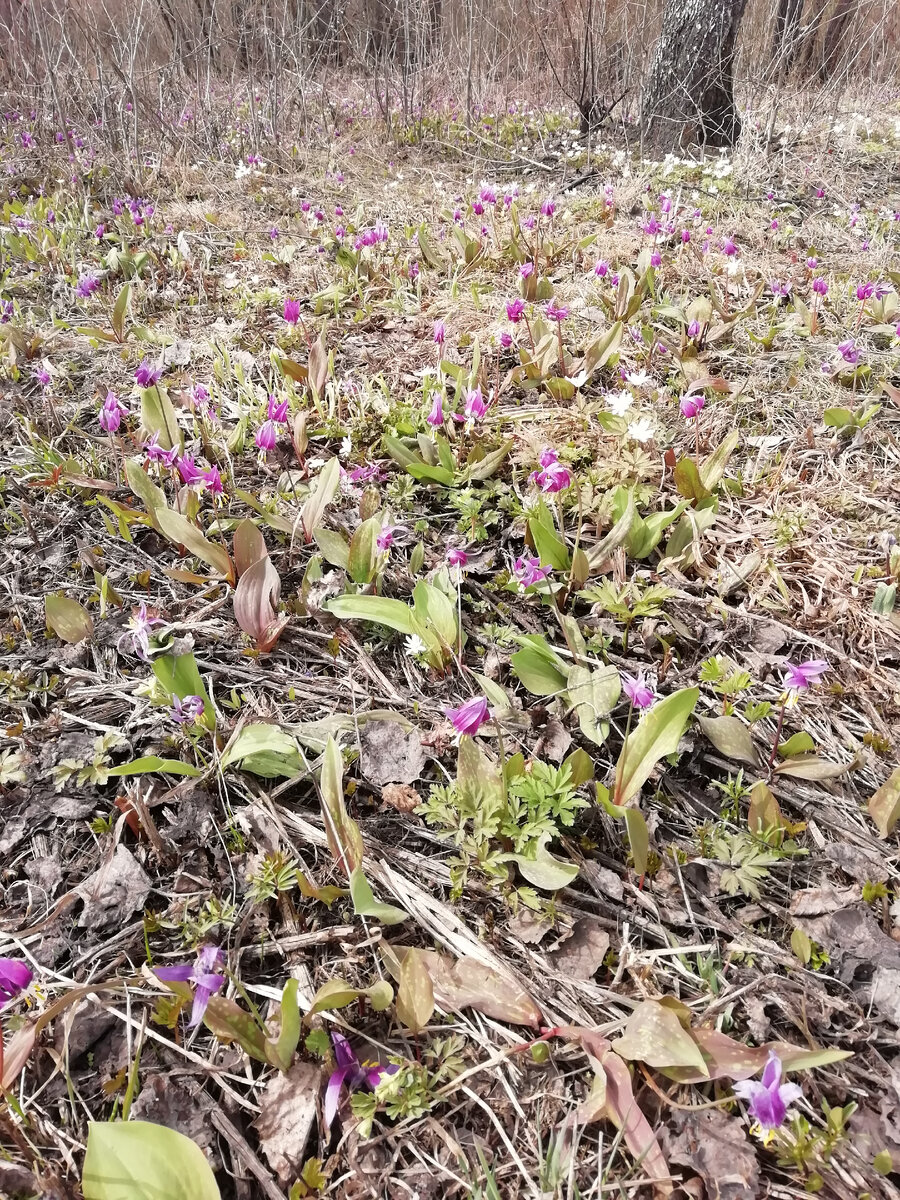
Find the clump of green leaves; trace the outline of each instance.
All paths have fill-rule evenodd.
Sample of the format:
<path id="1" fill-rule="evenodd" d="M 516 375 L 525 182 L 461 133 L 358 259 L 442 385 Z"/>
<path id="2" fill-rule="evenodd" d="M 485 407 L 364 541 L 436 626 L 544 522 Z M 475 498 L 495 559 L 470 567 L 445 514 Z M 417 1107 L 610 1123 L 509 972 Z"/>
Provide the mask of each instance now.
<path id="1" fill-rule="evenodd" d="M 279 850 L 265 856 L 256 871 L 251 874 L 248 880 L 248 891 L 251 899 L 255 904 L 274 899 L 281 893 L 289 891 L 297 885 L 297 865 L 294 860 Z"/>
<path id="2" fill-rule="evenodd" d="M 712 656 L 702 663 L 700 673 L 700 681 L 711 685 L 713 691 L 722 698 L 724 716 L 733 713 L 733 702 L 738 695 L 751 687 L 753 680 L 749 672 L 738 669 L 726 656 Z"/>
<path id="3" fill-rule="evenodd" d="M 610 579 L 606 579 L 579 592 L 579 596 L 626 625 L 622 639 L 623 651 L 627 649 L 629 635 L 632 624 L 639 619 L 657 617 L 663 613 L 663 605 L 676 593 L 670 588 L 661 584 L 650 584 L 645 586 L 638 580 L 629 581 L 619 587 Z"/>
<path id="4" fill-rule="evenodd" d="M 800 1113 L 795 1114 L 789 1126 L 783 1128 L 776 1133 L 775 1142 L 779 1166 L 791 1167 L 807 1175 L 807 1191 L 818 1192 L 824 1185 L 824 1181 L 818 1171 L 830 1169 L 831 1158 L 835 1150 L 848 1136 L 847 1124 L 858 1107 L 854 1101 L 845 1106 L 831 1106 L 823 1099 L 822 1109 L 825 1120 L 824 1127 L 820 1129 L 813 1126 L 807 1117 Z"/>
<path id="5" fill-rule="evenodd" d="M 51 775 L 56 791 L 61 791 L 74 775 L 79 786 L 92 785 L 104 785 L 107 781 L 112 767 L 110 751 L 125 745 L 125 739 L 115 731 L 109 731 L 95 739 L 90 757 L 62 759 L 52 770 Z"/>
<path id="6" fill-rule="evenodd" d="M 741 894 L 758 901 L 761 897 L 760 883 L 767 878 L 771 867 L 781 860 L 808 853 L 790 839 L 777 844 L 781 830 L 767 831 L 759 838 L 746 831 L 731 832 L 717 829 L 709 839 L 702 830 L 700 836 L 702 853 L 725 866 L 720 878 L 720 889 L 727 894 L 734 896 Z"/>
<path id="7" fill-rule="evenodd" d="M 397 1066 L 398 1070 L 391 1074 L 384 1073 L 373 1092 L 357 1092 L 351 1099 L 352 1110 L 359 1121 L 359 1132 L 362 1137 L 369 1137 L 376 1113 L 381 1109 L 389 1119 L 422 1116 L 430 1110 L 436 1101 L 438 1089 L 461 1072 L 464 1065 L 462 1055 L 464 1039 L 456 1035 L 434 1041 L 422 1051 L 421 1061 L 414 1062 L 398 1057 L 390 1057 L 388 1061 Z"/>

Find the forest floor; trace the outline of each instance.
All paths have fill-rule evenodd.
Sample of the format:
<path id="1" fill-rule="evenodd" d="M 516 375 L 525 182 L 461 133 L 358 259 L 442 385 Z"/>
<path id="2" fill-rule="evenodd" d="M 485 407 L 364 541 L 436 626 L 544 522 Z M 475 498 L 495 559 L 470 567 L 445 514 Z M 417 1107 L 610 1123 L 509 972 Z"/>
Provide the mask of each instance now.
<path id="1" fill-rule="evenodd" d="M 43 129 L 8 121 L 3 153 L 11 188 L 0 217 L 2 739 L 0 743 L 0 989 L 4 990 L 0 1194 L 45 1197 L 431 1197 L 900 1196 L 899 622 L 894 607 L 900 571 L 900 111 L 762 150 L 640 167 L 619 150 L 585 151 L 564 127 L 492 129 L 490 147 L 518 140 L 524 152 L 384 145 L 362 127 L 285 165 L 161 162 L 128 190 L 112 156 L 78 147 L 74 171 Z M 774 1052 L 802 1094 L 769 1130 L 741 1081 L 757 1080 Z"/>

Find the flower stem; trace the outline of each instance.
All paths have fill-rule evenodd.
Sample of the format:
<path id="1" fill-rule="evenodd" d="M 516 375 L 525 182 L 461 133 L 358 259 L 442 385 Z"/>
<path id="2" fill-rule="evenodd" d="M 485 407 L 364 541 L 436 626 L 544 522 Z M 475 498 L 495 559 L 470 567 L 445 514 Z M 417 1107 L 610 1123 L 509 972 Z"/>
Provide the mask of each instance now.
<path id="1" fill-rule="evenodd" d="M 787 698 L 785 693 L 785 697 L 782 700 L 780 709 L 772 748 L 767 767 L 768 776 L 771 777 L 773 766 L 776 758 L 782 730 Z"/>

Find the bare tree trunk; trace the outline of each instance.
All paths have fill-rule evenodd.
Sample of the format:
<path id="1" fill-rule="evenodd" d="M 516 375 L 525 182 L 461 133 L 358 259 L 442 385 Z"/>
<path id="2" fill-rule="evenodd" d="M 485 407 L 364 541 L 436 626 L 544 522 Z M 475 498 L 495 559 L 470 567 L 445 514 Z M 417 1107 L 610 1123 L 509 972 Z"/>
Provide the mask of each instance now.
<path id="1" fill-rule="evenodd" d="M 838 0 L 828 22 L 824 39 L 822 63 L 819 72 L 820 79 L 824 82 L 830 78 L 842 58 L 845 47 L 845 37 L 858 6 L 858 0 Z"/>
<path id="2" fill-rule="evenodd" d="M 804 0 L 779 0 L 775 21 L 775 26 L 772 49 L 773 64 L 780 74 L 788 74 L 796 57 L 801 38 L 801 22 Z"/>
<path id="3" fill-rule="evenodd" d="M 658 151 L 675 150 L 692 141 L 704 141 L 713 145 L 733 145 L 740 133 L 740 120 L 734 103 L 732 69 L 738 30 L 747 0 L 667 0 L 662 28 L 644 94 L 641 125 L 645 146 Z"/>

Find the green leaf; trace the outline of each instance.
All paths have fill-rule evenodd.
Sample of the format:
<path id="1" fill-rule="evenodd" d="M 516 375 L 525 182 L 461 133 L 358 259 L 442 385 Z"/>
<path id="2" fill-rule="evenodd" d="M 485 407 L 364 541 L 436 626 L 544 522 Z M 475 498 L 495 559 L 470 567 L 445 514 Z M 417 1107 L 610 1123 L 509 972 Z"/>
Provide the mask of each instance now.
<path id="1" fill-rule="evenodd" d="M 624 544 L 630 533 L 636 512 L 633 491 L 630 491 L 625 509 L 622 515 L 601 541 L 587 551 L 587 560 L 589 569 L 591 573 L 599 570 L 615 549 Z"/>
<path id="2" fill-rule="evenodd" d="M 540 521 L 530 518 L 528 522 L 528 528 L 537 554 L 542 566 L 550 566 L 555 570 L 563 571 L 568 569 L 570 562 L 568 549 L 564 541 L 558 537 L 555 531 Z"/>
<path id="3" fill-rule="evenodd" d="M 723 475 L 728 462 L 739 442 L 740 435 L 738 430 L 733 430 L 710 456 L 705 460 L 700 469 L 700 481 L 708 493 L 713 492 Z"/>
<path id="4" fill-rule="evenodd" d="M 700 473 L 694 460 L 685 456 L 676 465 L 673 475 L 677 490 L 690 501 L 699 501 L 704 499 L 710 494 L 701 481 Z"/>
<path id="5" fill-rule="evenodd" d="M 237 1042 L 248 1055 L 258 1061 L 269 1064 L 266 1035 L 257 1023 L 253 1016 L 231 1000 L 220 995 L 210 997 L 203 1020 L 208 1029 L 221 1041 L 226 1043 Z M 171 990 L 179 994 L 178 989 L 186 985 L 176 983 L 165 984 Z"/>
<path id="6" fill-rule="evenodd" d="M 602 744 L 608 733 L 608 725 L 600 719 L 609 714 L 615 706 L 621 693 L 621 678 L 613 665 L 605 665 L 597 669 L 580 666 L 571 667 L 567 680 L 567 691 L 568 697 L 576 712 L 582 734 L 597 745 Z"/>
<path id="7" fill-rule="evenodd" d="M 414 616 L 421 626 L 431 629 L 445 647 L 452 649 L 456 643 L 458 632 L 458 626 L 456 608 L 448 596 L 439 588 L 422 580 L 415 585 L 413 593 Z"/>
<path id="8" fill-rule="evenodd" d="M 546 847 L 546 838 L 541 840 L 533 857 L 517 854 L 507 854 L 503 858 L 516 864 L 523 877 L 532 885 L 545 891 L 556 891 L 569 885 L 578 875 L 579 869 L 576 864 L 564 862 L 552 855 Z"/>
<path id="9" fill-rule="evenodd" d="M 155 513 L 156 522 L 164 535 L 178 545 L 184 546 L 189 553 L 201 559 L 230 582 L 234 582 L 234 570 L 230 557 L 221 546 L 208 540 L 196 526 L 180 513 L 170 509 L 156 508 Z"/>
<path id="10" fill-rule="evenodd" d="M 221 1195 L 212 1170 L 200 1148 L 183 1134 L 164 1126 L 142 1121 L 90 1123 L 81 1188 L 86 1200 L 220 1200 Z"/>
<path id="11" fill-rule="evenodd" d="M 371 987 L 361 989 L 354 987 L 339 977 L 326 982 L 317 992 L 304 1019 L 307 1020 L 318 1012 L 331 1011 L 345 1007 L 361 997 L 368 997 L 375 1012 L 384 1011 L 393 1000 L 393 989 L 388 981 L 381 980 Z"/>
<path id="12" fill-rule="evenodd" d="M 809 780 L 820 781 L 838 778 L 856 767 L 855 760 L 846 764 L 835 764 L 821 758 L 814 754 L 806 754 L 784 760 L 776 765 L 773 772 L 777 775 L 784 775 Z"/>
<path id="13" fill-rule="evenodd" d="M 320 790 L 320 799 L 329 847 L 335 862 L 352 883 L 353 874 L 361 865 L 363 857 L 362 837 L 357 823 L 351 819 L 347 811 L 344 796 L 343 773 L 343 761 L 340 750 L 333 737 L 329 735 L 324 750 L 319 784 Z"/>
<path id="14" fill-rule="evenodd" d="M 408 919 L 409 914 L 403 909 L 376 901 L 370 885 L 360 866 L 351 871 L 350 880 L 350 892 L 355 914 L 376 919 L 386 926 L 400 923 Z"/>
<path id="15" fill-rule="evenodd" d="M 487 819 L 496 812 L 503 799 L 503 780 L 500 766 L 489 758 L 472 736 L 462 735 L 458 750 L 456 784 L 467 808 L 480 813 L 482 819 Z"/>
<path id="16" fill-rule="evenodd" d="M 795 928 L 792 933 L 790 941 L 792 951 L 801 962 L 805 965 L 810 962 L 812 954 L 812 944 L 808 935 L 801 928 Z"/>
<path id="17" fill-rule="evenodd" d="M 693 1067 L 706 1074 L 707 1070 L 702 1054 L 690 1034 L 684 1029 L 675 1012 L 670 1008 L 654 1000 L 645 1000 L 638 1004 L 627 1020 L 623 1036 L 613 1043 L 613 1050 L 623 1058 L 633 1061 L 639 1060 L 654 1068 Z"/>
<path id="18" fill-rule="evenodd" d="M 221 770 L 233 765 L 240 765 L 242 769 L 264 778 L 294 777 L 303 770 L 304 764 L 294 738 L 278 725 L 262 723 L 244 725 L 226 748 L 220 759 Z"/>
<path id="19" fill-rule="evenodd" d="M 824 424 L 829 427 L 836 428 L 842 428 L 857 425 L 857 418 L 854 412 L 844 407 L 832 407 L 826 409 L 823 415 Z"/>
<path id="20" fill-rule="evenodd" d="M 79 602 L 60 593 L 50 593 L 45 598 L 45 617 L 48 628 L 64 641 L 71 644 L 77 643 L 92 635 L 94 626 L 90 614 Z"/>
<path id="21" fill-rule="evenodd" d="M 509 439 L 496 449 L 485 454 L 481 459 L 467 467 L 464 473 L 464 478 L 470 481 L 483 481 L 491 478 L 508 455 L 514 444 L 513 439 Z"/>
<path id="22" fill-rule="evenodd" d="M 511 656 L 510 663 L 514 673 L 529 692 L 539 696 L 549 696 L 566 690 L 568 678 L 568 671 L 563 661 L 551 651 L 551 658 L 544 654 L 531 643 Z"/>
<path id="23" fill-rule="evenodd" d="M 585 750 L 579 747 L 575 750 L 564 760 L 563 767 L 569 767 L 572 786 L 576 788 L 593 779 L 594 775 L 594 763 Z"/>
<path id="24" fill-rule="evenodd" d="M 421 636 L 421 630 L 413 612 L 407 605 L 396 599 L 370 595 L 339 596 L 326 603 L 325 608 L 341 619 L 364 620 L 383 625 L 398 632 L 408 635 L 417 634 Z"/>
<path id="25" fill-rule="evenodd" d="M 871 797 L 868 803 L 868 812 L 878 829 L 880 837 L 884 839 L 890 835 L 900 819 L 900 768 L 899 766 Z"/>
<path id="26" fill-rule="evenodd" d="M 185 763 L 180 760 L 166 759 L 156 756 L 145 756 L 115 767 L 106 772 L 111 777 L 124 777 L 141 774 L 157 772 L 195 777 L 203 774 L 201 769 L 191 764 Z"/>
<path id="27" fill-rule="evenodd" d="M 718 751 L 727 757 L 744 763 L 752 767 L 759 766 L 759 757 L 753 742 L 750 730 L 736 716 L 720 716 L 714 717 L 698 716 L 697 721 L 704 734 Z"/>
<path id="28" fill-rule="evenodd" d="M 423 462 L 415 461 L 405 466 L 408 473 L 417 480 L 433 483 L 449 487 L 454 483 L 454 472 L 442 466 L 433 466 Z"/>
<path id="29" fill-rule="evenodd" d="M 235 496 L 246 504 L 261 517 L 264 522 L 277 531 L 291 535 L 294 529 L 294 523 L 286 518 L 274 513 L 267 511 L 255 496 L 241 489 L 235 489 Z"/>
<path id="30" fill-rule="evenodd" d="M 267 1040 L 267 1049 L 272 1064 L 285 1072 L 289 1069 L 300 1038 L 301 1022 L 297 995 L 299 985 L 297 979 L 289 978 L 283 990 L 280 1008 L 281 1026 L 277 1041 Z"/>
<path id="31" fill-rule="evenodd" d="M 675 752 L 699 697 L 699 688 L 693 687 L 678 691 L 658 702 L 645 712 L 636 728 L 629 734 L 617 764 L 615 782 L 615 804 L 625 806 L 637 795 L 658 761 L 664 757 Z"/>
<path id="32" fill-rule="evenodd" d="M 131 283 L 125 283 L 118 294 L 112 313 L 111 324 L 119 342 L 124 341 L 125 319 L 131 296 Z"/>
<path id="33" fill-rule="evenodd" d="M 715 506 L 717 501 L 709 500 L 702 506 L 685 513 L 669 538 L 665 550 L 664 558 L 679 560 L 679 565 L 689 565 L 694 560 L 693 543 L 696 537 L 698 542 L 703 533 L 714 524 L 717 514 Z"/>
<path id="34" fill-rule="evenodd" d="M 352 536 L 347 555 L 347 569 L 353 581 L 360 585 L 368 584 L 373 579 L 378 553 L 376 542 L 382 527 L 382 517 L 374 516 L 361 523 Z"/>
<path id="35" fill-rule="evenodd" d="M 338 458 L 330 459 L 318 476 L 314 485 L 301 510 L 301 522 L 307 542 L 312 540 L 314 530 L 319 526 L 325 511 L 336 495 L 340 485 L 340 466 Z"/>
<path id="36" fill-rule="evenodd" d="M 400 967 L 396 1005 L 397 1020 L 417 1035 L 426 1027 L 433 1014 L 435 1005 L 433 982 L 421 952 L 410 948 L 403 957 Z"/>
<path id="37" fill-rule="evenodd" d="M 344 537 L 338 532 L 320 526 L 313 531 L 313 537 L 323 556 L 330 564 L 346 571 L 349 567 L 349 546 Z"/>
<path id="38" fill-rule="evenodd" d="M 781 756 L 786 758 L 814 752 L 816 747 L 813 739 L 810 734 L 801 730 L 779 745 L 778 752 Z"/>
<path id="39" fill-rule="evenodd" d="M 178 448 L 179 454 L 183 448 L 183 439 L 172 404 L 165 389 L 158 386 L 142 389 L 140 411 L 141 429 L 145 435 L 144 440 L 149 440 L 155 433 L 158 437 L 159 445 L 167 450 Z"/>
<path id="40" fill-rule="evenodd" d="M 635 870 L 640 875 L 644 875 L 647 871 L 649 859 L 649 832 L 645 819 L 638 808 L 625 808 L 624 813 L 624 819 Z"/>
<path id="41" fill-rule="evenodd" d="M 158 531 L 162 532 L 156 520 L 155 513 L 157 509 L 168 507 L 165 492 L 153 482 L 138 460 L 128 458 L 125 463 L 125 471 L 126 479 L 131 490 L 146 506 L 154 526 Z"/>

